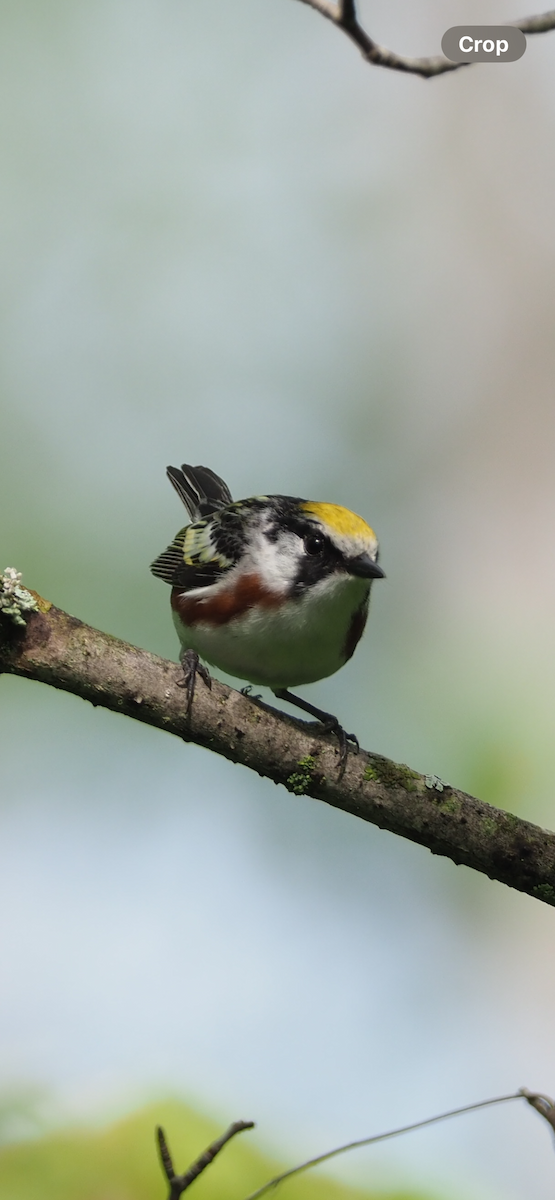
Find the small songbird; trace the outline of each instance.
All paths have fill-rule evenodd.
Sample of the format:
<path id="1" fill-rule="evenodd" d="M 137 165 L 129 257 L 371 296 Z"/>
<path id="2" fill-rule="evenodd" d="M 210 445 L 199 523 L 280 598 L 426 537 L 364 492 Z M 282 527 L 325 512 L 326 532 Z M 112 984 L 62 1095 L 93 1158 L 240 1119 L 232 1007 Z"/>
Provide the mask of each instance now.
<path id="1" fill-rule="evenodd" d="M 358 745 L 355 735 L 347 735 L 335 717 L 289 692 L 289 687 L 308 684 L 333 674 L 350 659 L 365 629 L 372 581 L 385 575 L 378 563 L 378 539 L 363 518 L 340 506 L 281 495 L 259 496 L 234 502 L 225 482 L 206 467 L 183 464 L 181 468 L 167 467 L 167 475 L 188 510 L 192 523 L 181 529 L 166 550 L 150 565 L 153 573 L 172 586 L 171 607 L 179 639 L 190 712 L 197 672 L 210 687 L 210 675 L 199 659 L 251 684 L 269 687 L 277 698 L 289 701 L 318 720 L 339 738 L 341 763 L 345 761 L 348 739 Z"/>

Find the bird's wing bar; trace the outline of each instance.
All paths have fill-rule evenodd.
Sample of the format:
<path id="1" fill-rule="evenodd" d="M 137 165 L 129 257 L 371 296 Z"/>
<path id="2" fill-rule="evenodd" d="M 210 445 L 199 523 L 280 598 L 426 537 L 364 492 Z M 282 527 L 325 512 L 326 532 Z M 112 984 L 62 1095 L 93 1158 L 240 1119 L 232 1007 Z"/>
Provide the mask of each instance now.
<path id="1" fill-rule="evenodd" d="M 210 586 L 218 581 L 228 568 L 224 566 L 217 560 L 206 562 L 185 563 L 183 557 L 183 544 L 182 539 L 177 545 L 177 539 L 155 559 L 150 568 L 153 575 L 162 579 L 171 586 L 182 588 L 186 591 L 197 588 Z"/>
<path id="2" fill-rule="evenodd" d="M 182 588 L 186 591 L 196 588 L 207 587 L 215 583 L 234 565 L 233 560 L 214 544 L 211 534 L 213 522 L 208 518 L 186 527 L 178 532 L 170 545 L 155 559 L 150 568 L 153 574 L 173 586 Z"/>

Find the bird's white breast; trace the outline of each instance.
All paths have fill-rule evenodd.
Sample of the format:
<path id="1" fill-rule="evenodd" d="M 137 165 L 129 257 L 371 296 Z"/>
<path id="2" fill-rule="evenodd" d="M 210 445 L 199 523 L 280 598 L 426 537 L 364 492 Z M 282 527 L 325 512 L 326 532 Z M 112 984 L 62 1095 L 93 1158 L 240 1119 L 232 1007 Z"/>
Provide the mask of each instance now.
<path id="1" fill-rule="evenodd" d="M 351 631 L 355 629 L 355 645 L 364 625 L 370 585 L 368 580 L 337 573 L 326 577 L 297 598 L 286 599 L 274 606 L 255 604 L 244 613 L 234 616 L 226 623 L 212 623 L 199 618 L 187 626 L 174 608 L 174 620 L 183 649 L 193 649 L 207 662 L 231 675 L 258 685 L 273 688 L 292 687 L 317 681 L 336 672 L 350 656 L 349 639 Z M 204 589 L 204 593 L 221 588 L 221 583 L 213 589 Z M 278 577 L 283 582 L 283 569 Z M 268 571 L 263 582 L 268 583 Z"/>

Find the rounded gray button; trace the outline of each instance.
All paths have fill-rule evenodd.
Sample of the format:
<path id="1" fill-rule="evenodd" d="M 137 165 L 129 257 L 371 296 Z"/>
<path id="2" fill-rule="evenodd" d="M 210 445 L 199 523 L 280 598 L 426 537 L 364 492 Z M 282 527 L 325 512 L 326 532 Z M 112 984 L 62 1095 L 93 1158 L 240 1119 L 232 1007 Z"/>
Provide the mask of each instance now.
<path id="1" fill-rule="evenodd" d="M 443 54 L 453 62 L 513 62 L 521 58 L 526 49 L 526 37 L 522 31 L 512 26 L 493 25 L 489 26 L 472 25 L 451 27 L 444 35 L 441 42 Z"/>

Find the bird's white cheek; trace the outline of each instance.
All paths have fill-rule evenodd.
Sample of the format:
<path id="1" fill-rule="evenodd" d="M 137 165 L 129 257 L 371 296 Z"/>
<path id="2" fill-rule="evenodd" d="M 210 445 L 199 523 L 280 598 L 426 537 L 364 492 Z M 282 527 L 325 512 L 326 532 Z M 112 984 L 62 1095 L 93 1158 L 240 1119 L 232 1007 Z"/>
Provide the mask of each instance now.
<path id="1" fill-rule="evenodd" d="M 277 541 L 271 541 L 262 533 L 256 535 L 251 548 L 247 552 L 242 570 L 255 572 L 270 590 L 279 593 L 285 594 L 289 591 L 297 576 L 302 547 L 300 540 L 296 535 L 285 532 L 280 535 Z"/>

